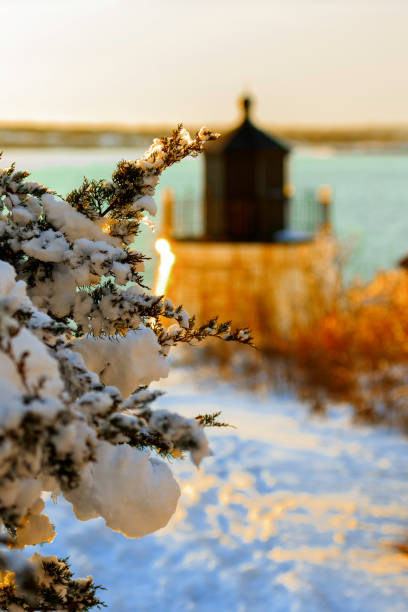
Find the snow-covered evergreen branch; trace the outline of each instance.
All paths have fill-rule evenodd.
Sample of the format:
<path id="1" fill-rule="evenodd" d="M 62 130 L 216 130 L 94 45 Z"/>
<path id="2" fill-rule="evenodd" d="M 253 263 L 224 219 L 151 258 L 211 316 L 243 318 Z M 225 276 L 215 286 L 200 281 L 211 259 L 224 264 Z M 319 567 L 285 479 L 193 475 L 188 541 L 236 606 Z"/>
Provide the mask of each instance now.
<path id="1" fill-rule="evenodd" d="M 68 563 L 66 559 L 59 559 L 54 556 L 44 557 L 36 552 L 28 562 L 24 557 L 17 558 L 6 553 L 0 556 L 0 568 L 12 568 L 12 571 L 5 569 L 1 571 L 0 602 L 1 609 L 16 612 L 22 611 L 33 612 L 63 610 L 77 610 L 86 611 L 96 607 L 100 608 L 105 606 L 96 596 L 96 591 L 102 587 L 95 586 L 91 577 L 74 579 Z"/>
<path id="2" fill-rule="evenodd" d="M 85 181 L 64 200 L 42 185 L 27 180 L 28 174 L 11 168 L 0 171 L 0 516 L 7 538 L 2 545 L 17 548 L 54 538 L 53 529 L 43 512 L 42 492 L 62 493 L 72 504 L 76 516 L 83 521 L 102 515 L 108 526 L 130 537 L 140 537 L 165 525 L 174 512 L 180 491 L 167 464 L 156 455 L 179 457 L 188 451 L 196 465 L 210 452 L 203 427 L 216 424 L 215 418 L 190 419 L 150 406 L 159 393 L 149 390 L 147 385 L 168 375 L 168 351 L 179 342 L 194 344 L 210 336 L 250 344 L 250 330 L 232 331 L 229 323 L 219 323 L 215 318 L 199 328 L 182 306 L 175 307 L 168 298 L 150 295 L 142 279 L 144 255 L 132 246 L 145 213 L 157 212 L 152 196 L 162 170 L 189 155 L 197 155 L 215 135 L 203 128 L 192 138 L 180 125 L 170 138 L 157 139 L 140 161 L 120 161 L 110 181 Z M 33 560 L 31 591 L 22 584 L 9 550 L 0 559 L 2 569 L 9 571 L 0 585 L 0 601 L 6 610 L 87 609 L 97 604 L 92 580 L 74 581 L 64 560 Z M 174 322 L 167 329 L 162 322 L 166 319 Z"/>

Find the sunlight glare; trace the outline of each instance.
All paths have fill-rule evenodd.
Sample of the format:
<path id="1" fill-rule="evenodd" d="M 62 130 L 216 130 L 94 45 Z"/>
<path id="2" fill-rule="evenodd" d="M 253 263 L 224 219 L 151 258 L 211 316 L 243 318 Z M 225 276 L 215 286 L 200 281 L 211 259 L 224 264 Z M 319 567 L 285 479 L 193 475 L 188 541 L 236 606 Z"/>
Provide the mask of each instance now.
<path id="1" fill-rule="evenodd" d="M 154 288 L 154 293 L 157 295 L 164 295 L 171 271 L 171 270 L 175 260 L 175 256 L 171 249 L 169 241 L 164 238 L 159 238 L 155 243 L 155 249 L 159 256 L 159 261 L 158 268 L 156 271 L 156 278 Z"/>

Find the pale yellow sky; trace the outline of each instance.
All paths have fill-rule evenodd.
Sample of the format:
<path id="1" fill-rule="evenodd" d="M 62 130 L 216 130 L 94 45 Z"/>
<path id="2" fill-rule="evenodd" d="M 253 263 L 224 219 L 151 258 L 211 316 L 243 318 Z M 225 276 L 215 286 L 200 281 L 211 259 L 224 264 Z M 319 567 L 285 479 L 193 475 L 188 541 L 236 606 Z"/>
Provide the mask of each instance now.
<path id="1" fill-rule="evenodd" d="M 408 49 L 408 0 L 0 0 L 0 33 L 1 73 L 0 120 L 19 120 L 133 123 L 137 124 L 172 123 L 178 122 L 216 124 L 235 121 L 237 114 L 235 100 L 242 91 L 251 91 L 257 100 L 256 117 L 264 124 L 293 124 L 408 123 L 408 84 L 407 71 Z"/>

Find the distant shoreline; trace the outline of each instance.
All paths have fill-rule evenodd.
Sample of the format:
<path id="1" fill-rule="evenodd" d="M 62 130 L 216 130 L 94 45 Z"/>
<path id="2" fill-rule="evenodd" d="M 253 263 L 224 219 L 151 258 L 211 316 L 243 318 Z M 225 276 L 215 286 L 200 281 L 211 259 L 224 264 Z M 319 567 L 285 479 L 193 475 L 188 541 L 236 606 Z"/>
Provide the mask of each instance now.
<path id="1" fill-rule="evenodd" d="M 144 127 L 117 125 L 37 124 L 27 123 L 0 123 L 0 150 L 11 148 L 85 148 L 144 147 L 149 146 L 153 138 L 171 133 L 173 128 L 169 126 L 148 126 Z M 287 127 L 277 126 L 265 129 L 295 146 L 327 146 L 337 150 L 363 150 L 401 152 L 408 151 L 408 126 L 391 126 L 329 127 Z M 224 133 L 230 131 L 230 126 L 216 126 L 217 131 Z M 196 131 L 193 126 L 190 131 Z"/>

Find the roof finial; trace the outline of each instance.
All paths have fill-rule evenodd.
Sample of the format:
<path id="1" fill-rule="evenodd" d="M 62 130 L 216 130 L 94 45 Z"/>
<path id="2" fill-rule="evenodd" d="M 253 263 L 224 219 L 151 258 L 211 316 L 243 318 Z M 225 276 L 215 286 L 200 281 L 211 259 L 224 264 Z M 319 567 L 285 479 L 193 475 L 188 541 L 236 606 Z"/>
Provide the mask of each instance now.
<path id="1" fill-rule="evenodd" d="M 250 109 L 252 102 L 251 98 L 247 95 L 246 95 L 241 98 L 240 103 L 243 110 L 244 117 L 244 121 L 248 121 L 249 119 Z"/>

